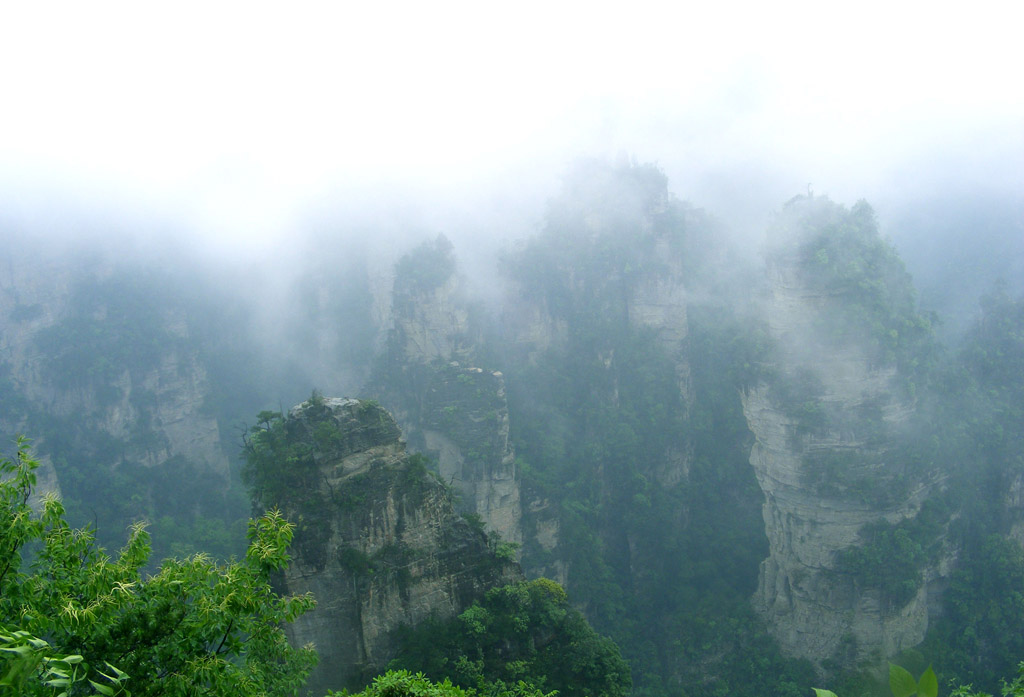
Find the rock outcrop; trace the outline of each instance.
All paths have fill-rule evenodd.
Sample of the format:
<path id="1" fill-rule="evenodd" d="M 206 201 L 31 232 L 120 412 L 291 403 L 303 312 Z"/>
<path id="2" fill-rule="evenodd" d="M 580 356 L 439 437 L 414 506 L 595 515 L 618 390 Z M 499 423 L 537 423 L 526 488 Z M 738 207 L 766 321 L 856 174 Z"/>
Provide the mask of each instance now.
<path id="1" fill-rule="evenodd" d="M 687 275 L 685 249 L 688 221 L 686 207 L 669 197 L 666 178 L 653 167 L 581 162 L 566 178 L 562 196 L 550 203 L 545 231 L 509 254 L 504 263 L 506 290 L 501 319 L 501 350 L 507 361 L 521 419 L 542 422 L 548 419 L 553 431 L 570 432 L 587 443 L 599 441 L 606 433 L 588 433 L 587 419 L 574 420 L 590 399 L 606 405 L 608 414 L 637 407 L 628 391 L 637 371 L 649 370 L 658 376 L 651 381 L 665 387 L 660 416 L 676 420 L 669 429 L 673 435 L 638 459 L 636 478 L 665 490 L 681 485 L 688 478 L 693 452 L 685 427 L 692 398 L 688 343 L 689 331 Z M 564 512 L 559 498 L 567 492 L 530 491 L 526 507 L 529 519 L 524 529 L 525 561 L 531 573 L 547 575 L 572 586 L 569 559 L 574 552 L 562 546 Z M 644 544 L 618 520 L 602 523 L 603 544 L 619 549 L 617 562 L 631 569 L 629 561 Z M 593 468 L 590 484 L 608 501 L 621 496 L 624 489 L 617 466 L 605 467 L 596 454 L 588 465 Z M 577 408 L 553 408 L 542 401 L 559 402 L 562 395 L 541 397 L 549 387 L 542 382 L 553 382 L 580 402 Z M 659 417 L 648 415 L 647 425 Z"/>
<path id="2" fill-rule="evenodd" d="M 652 330 L 657 341 L 666 355 L 672 360 L 675 367 L 679 388 L 687 405 L 692 400 L 689 362 L 686 352 L 686 343 L 689 333 L 687 306 L 689 300 L 680 256 L 666 238 L 660 238 L 654 244 L 653 257 L 661 260 L 663 267 L 657 272 L 641 277 L 632 287 L 626 302 L 626 310 L 631 324 L 635 327 Z"/>
<path id="3" fill-rule="evenodd" d="M 60 491 L 59 473 L 50 463 L 62 461 L 87 470 L 94 467 L 116 468 L 127 462 L 134 467 L 150 468 L 183 457 L 199 470 L 227 483 L 229 465 L 216 419 L 202 409 L 210 393 L 207 372 L 190 337 L 185 313 L 170 306 L 146 306 L 149 288 L 100 256 L 44 253 L 26 242 L 11 245 L 10 254 L 0 268 L 0 435 L 7 437 L 19 432 L 31 435 L 41 461 L 43 488 Z"/>
<path id="4" fill-rule="evenodd" d="M 509 442 L 509 420 L 503 374 L 497 371 L 486 371 L 480 368 L 465 368 L 455 362 L 434 372 L 423 401 L 421 427 L 425 450 L 436 457 L 441 478 L 460 493 L 463 507 L 478 514 L 488 529 L 496 531 L 507 541 L 518 543 L 521 539 L 520 526 L 521 510 L 519 482 L 516 473 L 513 449 Z"/>
<path id="5" fill-rule="evenodd" d="M 396 649 L 395 630 L 404 625 L 414 626 L 431 617 L 445 619 L 462 611 L 489 589 L 523 578 L 516 565 L 490 549 L 485 533 L 454 511 L 450 490 L 425 468 L 423 457 L 408 454 L 393 418 L 376 403 L 351 399 L 326 399 L 306 402 L 291 410 L 284 422 L 290 445 L 307 445 L 315 451 L 316 471 L 311 481 L 319 482 L 317 492 L 282 492 L 285 515 L 294 520 L 315 519 L 315 528 L 304 540 L 301 521 L 293 549 L 293 560 L 281 580 L 282 590 L 292 593 L 313 592 L 319 605 L 288 628 L 290 638 L 295 644 L 315 643 L 321 660 L 308 685 L 311 694 L 322 694 L 327 688 L 357 687 L 385 667 Z"/>
<path id="6" fill-rule="evenodd" d="M 405 256 L 397 265 L 391 316 L 393 326 L 387 349 L 387 369 L 379 387 L 382 399 L 393 412 L 413 448 L 428 453 L 437 460 L 442 479 L 460 493 L 460 509 L 479 515 L 485 526 L 509 542 L 521 541 L 520 483 L 516 473 L 514 453 L 509 440 L 509 421 L 503 374 L 473 365 L 481 342 L 479 329 L 471 325 L 468 305 L 449 242 L 440 237 Z"/>
<path id="7" fill-rule="evenodd" d="M 946 572 L 940 559 L 925 571 L 915 592 L 895 602 L 880 590 L 837 570 L 839 553 L 864 544 L 864 526 L 883 523 L 896 524 L 916 515 L 936 485 L 934 478 L 909 471 L 893 454 L 889 441 L 913 414 L 914 405 L 893 359 L 887 359 L 868 339 L 868 331 L 835 333 L 835 315 L 856 304 L 850 286 L 822 283 L 808 259 L 814 234 L 831 234 L 852 215 L 824 199 L 810 199 L 788 208 L 769 252 L 766 316 L 776 348 L 770 377 L 748 388 L 743 395 L 744 414 L 756 439 L 749 457 L 764 495 L 764 523 L 771 551 L 762 565 L 754 604 L 786 652 L 820 662 L 854 646 L 855 659 L 862 659 L 873 649 L 889 656 L 919 643 L 927 630 L 931 582 Z M 819 250 L 813 262 L 824 265 L 829 257 Z"/>

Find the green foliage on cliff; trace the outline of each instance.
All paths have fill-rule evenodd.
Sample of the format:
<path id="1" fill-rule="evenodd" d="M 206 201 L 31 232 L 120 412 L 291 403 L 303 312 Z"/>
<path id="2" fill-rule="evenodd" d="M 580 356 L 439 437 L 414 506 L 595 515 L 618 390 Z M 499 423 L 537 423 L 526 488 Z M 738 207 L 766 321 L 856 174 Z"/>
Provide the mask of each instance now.
<path id="1" fill-rule="evenodd" d="M 247 432 L 243 448 L 245 462 L 241 477 L 249 489 L 255 511 L 279 507 L 295 524 L 294 550 L 303 564 L 322 570 L 337 553 L 343 565 L 351 570 L 368 573 L 390 568 L 407 572 L 409 550 L 400 545 L 388 545 L 371 559 L 358 550 L 329 550 L 327 544 L 332 532 L 331 521 L 339 511 L 352 511 L 367 506 L 394 487 L 397 496 L 415 503 L 433 492 L 448 496 L 448 491 L 429 470 L 429 459 L 420 454 L 410 454 L 387 468 L 373 466 L 346 477 L 340 484 L 328 479 L 331 469 L 349 455 L 372 447 L 398 442 L 399 430 L 391 418 L 374 400 L 354 401 L 338 407 L 327 402 L 319 392 L 314 391 L 311 397 L 286 416 L 278 412 L 265 411 L 258 414 L 258 424 Z"/>
<path id="2" fill-rule="evenodd" d="M 880 236 L 874 212 L 864 200 L 848 209 L 824 197 L 798 196 L 785 206 L 769 233 L 768 263 L 781 289 L 796 287 L 807 296 L 812 317 L 802 333 L 790 329 L 784 362 L 791 367 L 769 378 L 772 400 L 792 419 L 791 448 L 804 451 L 801 482 L 819 495 L 884 508 L 895 506 L 909 494 L 909 487 L 932 475 L 945 458 L 929 450 L 927 431 L 935 427 L 921 421 L 901 432 L 884 418 L 889 405 L 910 405 L 928 397 L 939 372 L 941 352 L 933 336 L 933 318 L 918 310 L 914 285 L 895 249 Z M 892 394 L 878 396 L 854 410 L 838 407 L 824 396 L 821 355 L 854 350 L 850 358 L 856 362 L 859 348 L 872 368 L 897 367 L 899 381 Z M 815 450 L 815 441 L 821 438 L 848 444 L 844 450 L 833 445 Z"/>
<path id="3" fill-rule="evenodd" d="M 330 533 L 328 521 L 331 514 L 330 498 L 323 488 L 321 468 L 324 456 L 338 450 L 342 434 L 321 394 L 315 391 L 302 406 L 303 419 L 286 417 L 278 412 L 260 412 L 258 424 L 247 432 L 243 450 L 245 465 L 240 476 L 249 490 L 255 511 L 279 507 L 295 520 L 295 547 L 306 563 L 321 568 L 327 563 L 326 540 Z"/>
<path id="4" fill-rule="evenodd" d="M 940 541 L 951 512 L 948 506 L 935 499 L 930 499 L 923 504 L 917 515 L 895 524 L 882 521 L 867 525 L 858 532 L 863 542 L 838 552 L 833 569 L 834 573 L 847 576 L 861 589 L 877 589 L 888 609 L 903 607 L 916 594 L 922 583 L 922 569 L 928 562 L 934 562 L 940 551 Z"/>
<path id="5" fill-rule="evenodd" d="M 433 679 L 451 678 L 458 686 L 488 690 L 485 686 L 525 684 L 539 691 L 555 691 L 566 697 L 621 697 L 629 693 L 631 682 L 628 666 L 611 640 L 596 633 L 579 612 L 571 607 L 562 587 L 546 578 L 493 589 L 459 616 L 446 622 L 433 622 L 404 632 L 401 653 L 393 665 L 422 671 Z"/>
<path id="6" fill-rule="evenodd" d="M 270 589 L 269 575 L 287 566 L 292 527 L 275 512 L 249 523 L 249 548 L 243 560 L 218 565 L 205 555 L 164 560 L 158 573 L 146 577 L 142 571 L 149 557 L 149 537 L 142 525 L 133 527 L 126 545 L 112 558 L 96 545 L 89 529 L 72 529 L 66 522 L 62 505 L 54 498 L 46 498 L 38 515 L 28 506 L 38 465 L 21 442 L 15 459 L 0 459 L 0 695 L 5 687 L 20 695 L 52 695 L 63 686 L 71 694 L 84 694 L 90 684 L 100 694 L 180 696 L 199 694 L 243 696 L 294 695 L 317 659 L 311 647 L 296 650 L 288 645 L 281 625 L 313 607 L 312 597 L 280 598 Z"/>
<path id="7" fill-rule="evenodd" d="M 127 371 L 138 378 L 141 372 L 154 368 L 161 357 L 184 345 L 183 339 L 168 330 L 167 314 L 170 310 L 157 282 L 140 274 L 116 273 L 106 280 L 81 280 L 71 295 L 71 304 L 67 316 L 58 323 L 38 331 L 33 340 L 42 357 L 45 375 L 52 383 L 60 385 L 94 386 L 102 400 L 109 403 L 121 398 L 120 390 L 115 386 L 119 378 Z"/>
<path id="8" fill-rule="evenodd" d="M 374 679 L 371 685 L 350 697 L 556 697 L 556 692 L 546 693 L 522 681 L 512 684 L 507 684 L 500 681 L 467 688 L 454 684 L 447 678 L 433 682 L 421 673 L 413 673 L 403 670 L 392 670 Z M 329 691 L 327 697 L 349 697 L 348 691 L 337 692 Z"/>
<path id="9" fill-rule="evenodd" d="M 510 346 L 511 365 L 505 370 L 512 430 L 526 499 L 549 503 L 538 515 L 557 518 L 558 547 L 548 552 L 535 543 L 527 527 L 522 560 L 527 573 L 558 573 L 558 561 L 569 564 L 568 591 L 597 629 L 615 639 L 633 668 L 635 694 L 799 695 L 814 674 L 807 663 L 786 660 L 749 607 L 759 564 L 767 554 L 761 514 L 762 496 L 748 461 L 752 438 L 743 415 L 739 392 L 765 376 L 771 347 L 763 324 L 741 298 L 753 296 L 752 273 L 738 261 L 732 268 L 698 271 L 702 260 L 722 252 L 709 221 L 668 196 L 663 175 L 647 167 L 614 167 L 591 163 L 570 176 L 564 196 L 552 203 L 545 232 L 506 259 L 505 268 L 527 299 L 565 323 L 565 344 L 522 360 Z M 684 284 L 695 299 L 687 306 L 689 335 L 683 345 L 668 348 L 653 330 L 635 325 L 629 314 L 629 299 L 639 283 Z M 679 359 L 689 374 L 676 373 Z"/>
<path id="10" fill-rule="evenodd" d="M 400 258 L 395 267 L 396 278 L 395 283 L 396 294 L 418 294 L 432 291 L 447 282 L 456 269 L 453 244 L 443 235 L 439 235 L 433 242 L 426 242 Z"/>
<path id="11" fill-rule="evenodd" d="M 860 200 L 849 210 L 825 197 L 801 197 L 788 202 L 772 233 L 776 245 L 768 257 L 795 253 L 803 282 L 829 300 L 819 317 L 820 329 L 835 344 L 866 341 L 877 361 L 884 364 L 896 363 L 909 379 L 932 362 L 932 319 L 917 311 L 916 294 L 912 281 L 895 249 L 879 235 L 876 215 L 866 201 Z"/>

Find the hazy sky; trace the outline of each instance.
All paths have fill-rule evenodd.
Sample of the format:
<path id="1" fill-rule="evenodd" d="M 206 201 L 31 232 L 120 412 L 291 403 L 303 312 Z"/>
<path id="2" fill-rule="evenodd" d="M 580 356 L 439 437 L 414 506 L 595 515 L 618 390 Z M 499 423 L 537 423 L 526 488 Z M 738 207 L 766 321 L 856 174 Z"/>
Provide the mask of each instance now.
<path id="1" fill-rule="evenodd" d="M 1016 2 L 984 3 L 785 3 L 561 3 L 547 2 L 115 3 L 4 3 L 0 18 L 0 207 L 28 216 L 66 205 L 172 218 L 209 236 L 239 237 L 287 232 L 313 207 L 370 197 L 381 185 L 458 208 L 460 200 L 549 195 L 568 159 L 581 154 L 613 156 L 621 150 L 664 167 L 678 196 L 708 207 L 762 210 L 812 185 L 844 203 L 898 188 L 923 196 L 929 187 L 982 186 L 1024 192 L 1024 44 L 1019 35 L 1024 9 Z"/>

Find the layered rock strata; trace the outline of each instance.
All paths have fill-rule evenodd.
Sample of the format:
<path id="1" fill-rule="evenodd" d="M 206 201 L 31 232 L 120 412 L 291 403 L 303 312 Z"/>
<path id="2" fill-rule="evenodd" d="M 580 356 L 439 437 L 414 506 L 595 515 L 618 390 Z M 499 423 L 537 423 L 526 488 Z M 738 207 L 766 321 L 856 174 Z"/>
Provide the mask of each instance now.
<path id="1" fill-rule="evenodd" d="M 281 584 L 287 593 L 314 593 L 318 607 L 289 626 L 289 639 L 297 645 L 314 643 L 321 659 L 308 684 L 311 694 L 321 694 L 328 688 L 355 687 L 387 666 L 397 647 L 395 630 L 404 625 L 414 626 L 431 617 L 443 619 L 458 614 L 489 589 L 522 578 L 517 566 L 494 555 L 482 530 L 473 527 L 454 510 L 449 489 L 424 468 L 422 459 L 408 454 L 393 417 L 375 403 L 350 399 L 328 399 L 323 402 L 327 412 L 312 410 L 307 402 L 292 410 L 287 417 L 289 433 L 312 444 L 317 428 L 325 422 L 338 432 L 332 448 L 317 451 L 320 490 L 314 500 L 327 502 L 327 510 L 304 511 L 299 503 L 285 509 L 289 517 L 317 516 L 316 549 L 298 544 Z"/>
<path id="2" fill-rule="evenodd" d="M 121 281 L 118 270 L 101 260 L 74 262 L 58 256 L 18 257 L 16 251 L 0 269 L 0 391 L 6 398 L 0 408 L 0 433 L 31 432 L 36 438 L 36 446 L 44 456 L 51 450 L 45 434 L 56 419 L 71 423 L 96 436 L 120 443 L 115 460 L 94 463 L 113 467 L 126 460 L 150 468 L 179 455 L 227 481 L 229 462 L 222 446 L 217 420 L 202 410 L 210 392 L 207 373 L 189 339 L 189 330 L 183 313 L 154 308 L 151 328 L 137 328 L 111 308 L 100 290 Z M 110 337 L 117 331 L 132 332 L 145 345 L 146 359 L 135 366 L 125 365 L 79 338 Z M 56 473 L 43 468 L 48 481 L 56 488 Z M 55 452 L 54 456 L 74 458 L 77 453 Z M 154 326 L 159 329 L 152 336 L 145 333 Z"/>
<path id="3" fill-rule="evenodd" d="M 503 374 L 472 365 L 479 340 L 469 320 L 470 314 L 449 244 L 442 238 L 411 253 L 399 263 L 400 276 L 396 277 L 391 315 L 393 327 L 388 347 L 388 368 L 381 397 L 393 411 L 413 447 L 436 458 L 442 479 L 460 493 L 459 509 L 479 515 L 486 527 L 506 540 L 518 543 L 521 539 L 520 483 L 516 473 L 514 453 L 509 440 L 509 421 Z M 426 271 L 420 268 L 430 263 L 442 271 L 427 282 L 414 280 Z M 402 268 L 411 278 L 401 277 Z"/>
<path id="4" fill-rule="evenodd" d="M 862 533 L 869 524 L 895 524 L 916 515 L 938 482 L 908 472 L 886 443 L 911 417 L 914 407 L 894 364 L 882 360 L 857 337 L 840 342 L 822 335 L 822 320 L 848 302 L 843 290 L 825 291 L 808 280 L 806 260 L 795 243 L 773 248 L 768 265 L 769 290 L 765 307 L 770 333 L 777 345 L 770 378 L 751 386 L 742 394 L 745 417 L 756 439 L 749 457 L 764 495 L 764 520 L 770 555 L 762 564 L 754 604 L 786 651 L 819 663 L 850 646 L 856 647 L 856 659 L 864 659 L 873 651 L 889 656 L 920 643 L 928 626 L 930 604 L 934 605 L 935 583 L 947 572 L 948 560 L 938 559 L 922 573 L 922 582 L 907 601 L 894 602 L 869 584 L 836 571 L 840 552 L 865 544 Z M 826 476 L 814 470 L 815 462 L 839 462 L 841 469 Z M 870 482 L 871 492 L 856 485 Z"/>

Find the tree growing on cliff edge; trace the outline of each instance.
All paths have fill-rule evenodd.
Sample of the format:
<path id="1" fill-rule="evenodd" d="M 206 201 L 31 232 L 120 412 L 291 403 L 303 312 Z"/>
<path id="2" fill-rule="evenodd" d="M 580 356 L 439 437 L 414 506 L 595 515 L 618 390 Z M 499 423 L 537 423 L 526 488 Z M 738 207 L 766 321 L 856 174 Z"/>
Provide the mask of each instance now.
<path id="1" fill-rule="evenodd" d="M 376 678 L 362 691 L 350 697 L 555 697 L 557 692 L 546 693 L 522 681 L 513 684 L 497 683 L 488 684 L 479 688 L 462 688 L 447 679 L 433 682 L 420 673 L 415 674 L 404 670 L 391 670 Z M 349 697 L 347 691 L 338 692 L 328 691 L 328 697 Z"/>
<path id="2" fill-rule="evenodd" d="M 632 687 L 630 669 L 614 642 L 594 631 L 580 612 L 571 607 L 564 589 L 553 581 L 541 578 L 493 589 L 459 616 L 447 621 L 428 623 L 405 631 L 400 654 L 393 665 L 420 670 L 437 680 L 450 678 L 458 685 L 488 694 L 505 691 L 515 685 L 538 691 L 554 690 L 563 697 L 624 697 Z"/>
<path id="3" fill-rule="evenodd" d="M 102 694 L 161 695 L 261 696 L 297 694 L 317 657 L 312 647 L 294 649 L 288 645 L 282 627 L 315 605 L 311 596 L 281 598 L 270 589 L 269 574 L 286 566 L 293 528 L 275 511 L 249 523 L 249 547 L 243 560 L 218 565 L 202 553 L 186 559 L 166 559 L 157 574 L 144 579 L 141 572 L 151 553 L 144 525 L 133 525 L 127 543 L 114 559 L 96 546 L 92 530 L 69 528 L 59 499 L 46 497 L 38 516 L 29 505 L 37 467 L 24 440 L 20 440 L 15 459 L 0 459 L 0 695 Z"/>

